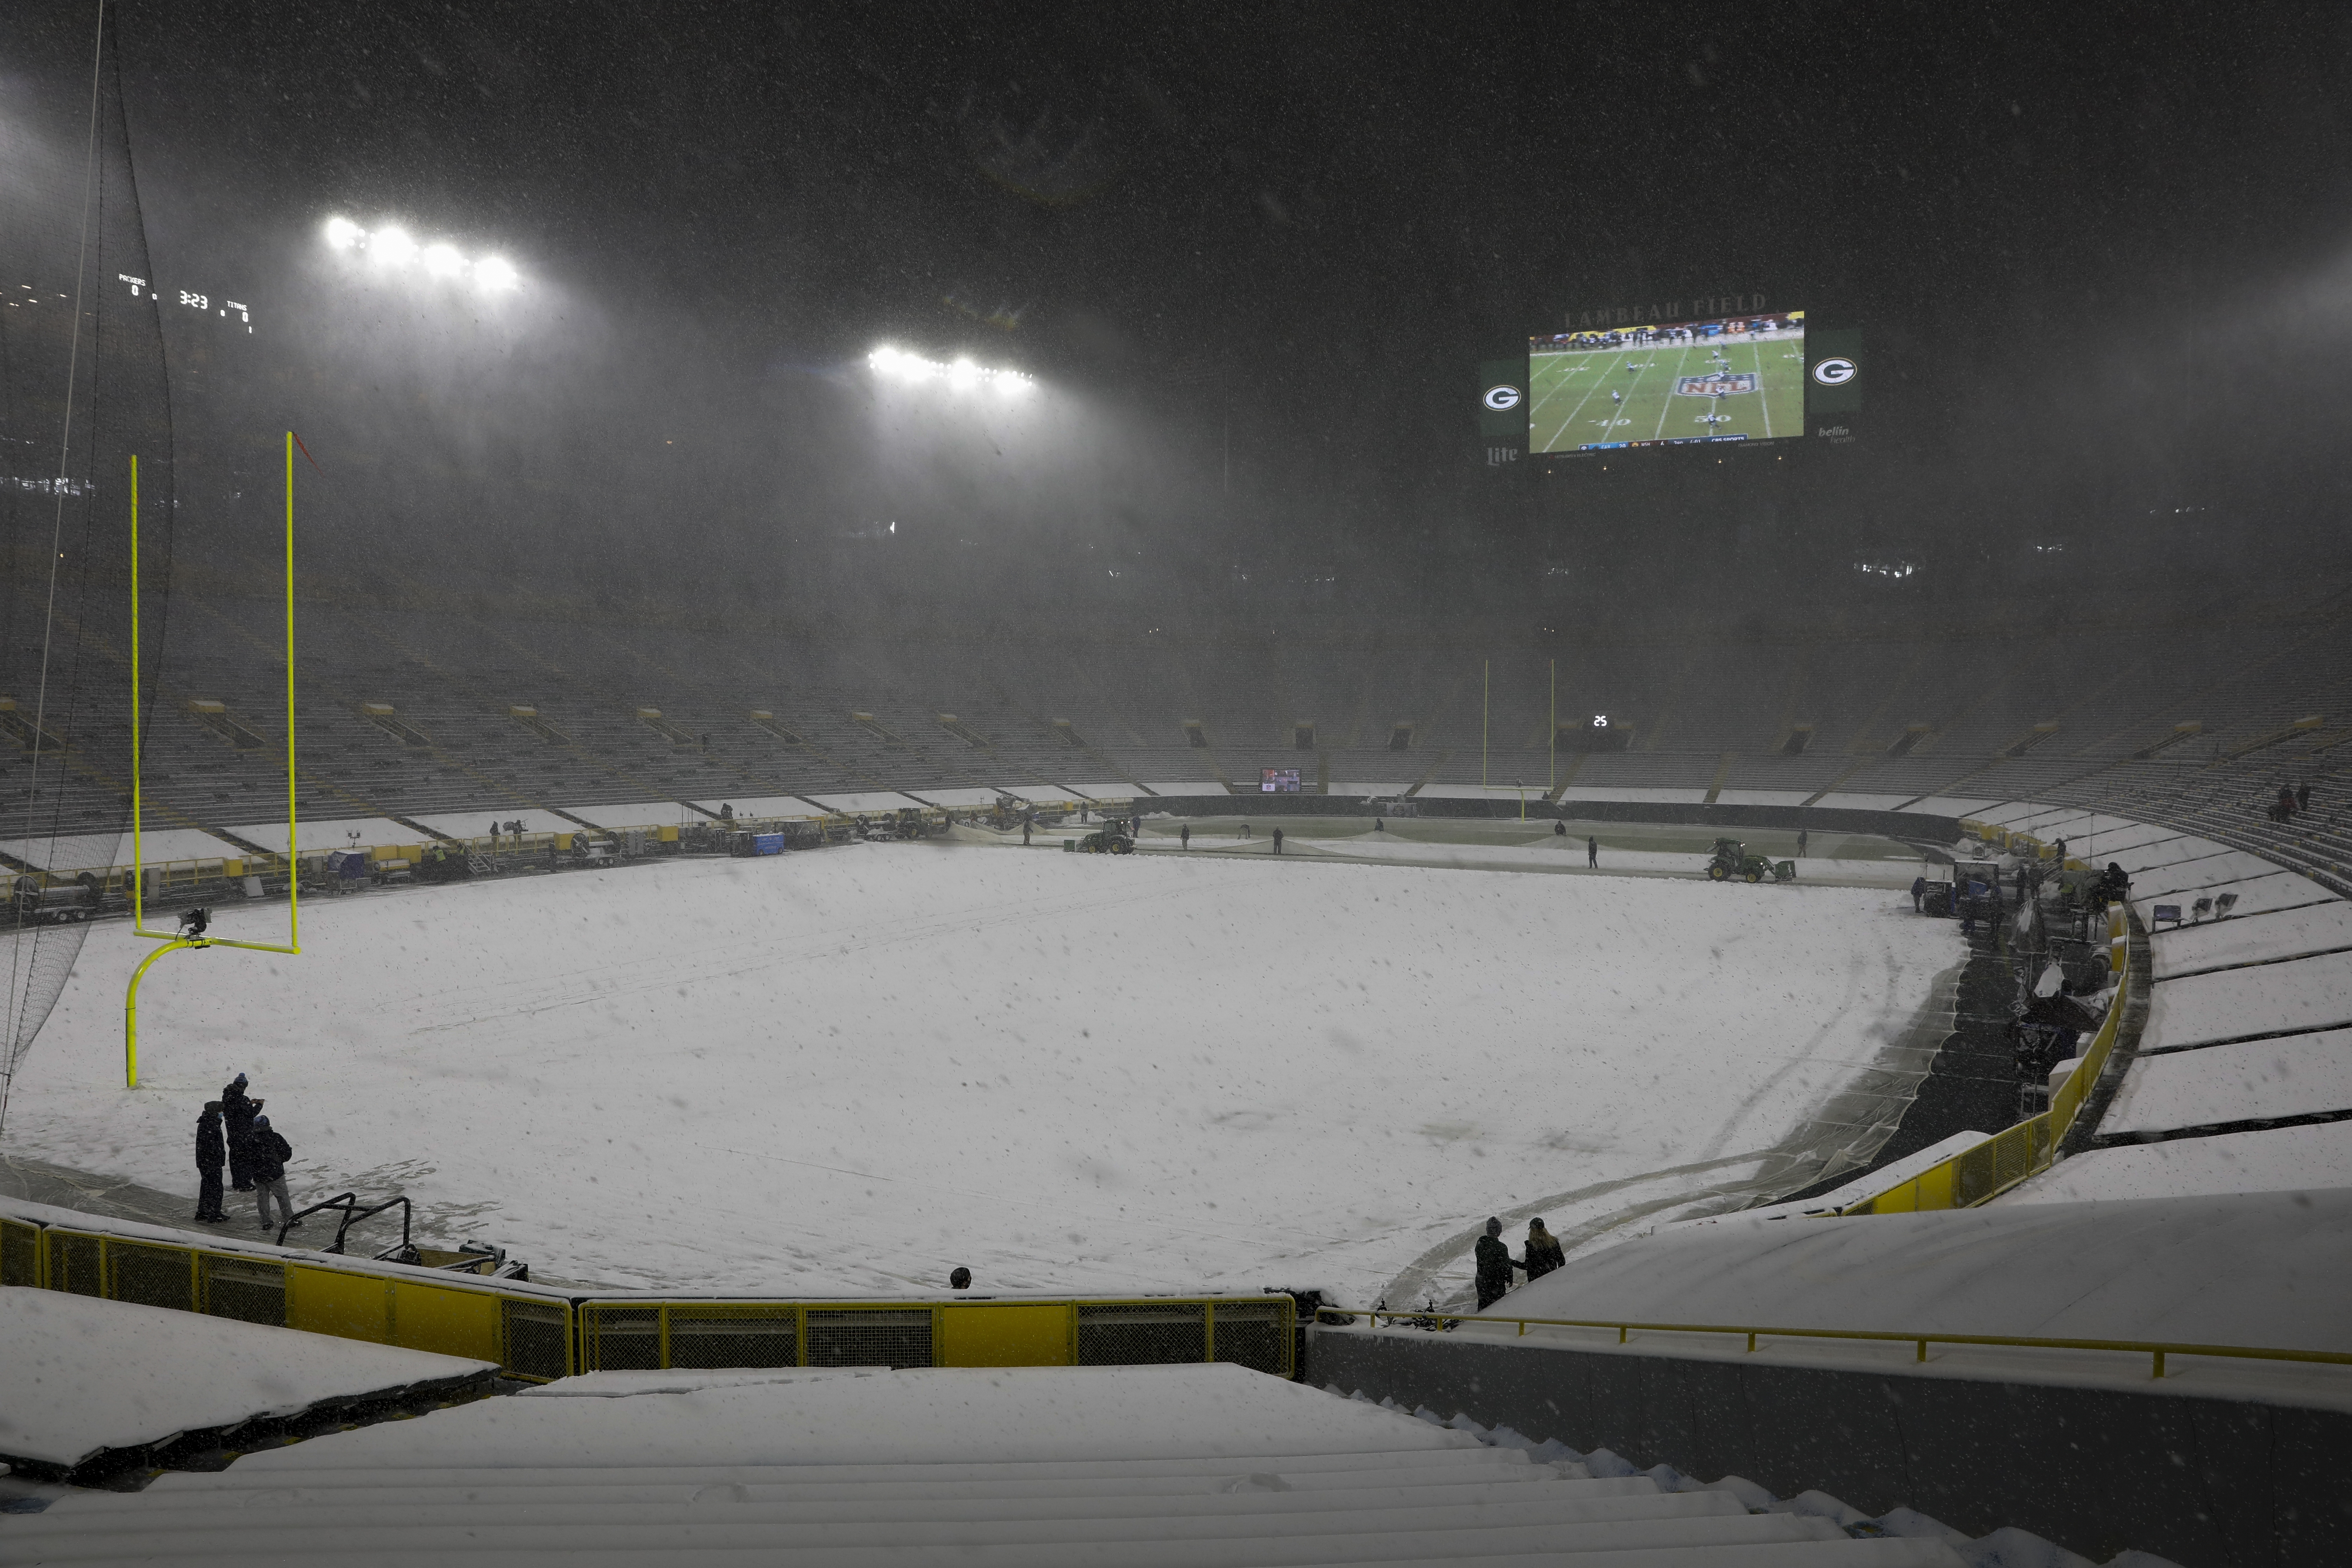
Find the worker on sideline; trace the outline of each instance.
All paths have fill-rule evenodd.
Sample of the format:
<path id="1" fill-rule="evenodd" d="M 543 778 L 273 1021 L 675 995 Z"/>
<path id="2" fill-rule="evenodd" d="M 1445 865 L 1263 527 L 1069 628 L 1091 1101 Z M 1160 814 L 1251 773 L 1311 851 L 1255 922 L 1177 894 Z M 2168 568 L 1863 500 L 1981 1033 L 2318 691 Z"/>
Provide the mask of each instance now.
<path id="1" fill-rule="evenodd" d="M 1180 839 L 1181 847 L 1189 851 L 1190 833 L 1189 823 L 1180 825 Z"/>
<path id="2" fill-rule="evenodd" d="M 1588 836 L 1588 868 L 1597 868 L 1598 859 L 1598 847 L 1597 836 Z"/>
<path id="3" fill-rule="evenodd" d="M 1278 857 L 1283 851 L 1284 830 L 1277 825 L 1272 831 L 1272 852 Z"/>
<path id="4" fill-rule="evenodd" d="M 295 1221 L 285 1181 L 285 1163 L 291 1159 L 292 1150 L 285 1139 L 272 1129 L 267 1115 L 255 1118 L 250 1142 L 250 1157 L 261 1230 L 272 1230 L 271 1207 L 273 1196 L 282 1223 L 299 1229 L 300 1222 Z"/>
<path id="5" fill-rule="evenodd" d="M 226 1156 L 221 1101 L 205 1101 L 196 1130 L 195 1156 L 200 1180 L 200 1193 L 194 1220 L 205 1223 L 226 1222 L 226 1216 L 223 1209 L 223 1167 Z"/>
<path id="6" fill-rule="evenodd" d="M 1507 1247 L 1500 1238 L 1502 1224 L 1498 1217 L 1490 1217 L 1475 1247 L 1477 1309 L 1482 1311 L 1502 1299 L 1511 1286 L 1511 1272 L 1515 1268 L 1525 1273 L 1527 1266 L 1510 1257 Z"/>
<path id="7" fill-rule="evenodd" d="M 224 1120 L 228 1171 L 232 1188 L 241 1193 L 254 1190 L 248 1150 L 252 1125 L 264 1102 L 247 1096 L 247 1076 L 241 1071 L 224 1089 L 220 1100 Z"/>

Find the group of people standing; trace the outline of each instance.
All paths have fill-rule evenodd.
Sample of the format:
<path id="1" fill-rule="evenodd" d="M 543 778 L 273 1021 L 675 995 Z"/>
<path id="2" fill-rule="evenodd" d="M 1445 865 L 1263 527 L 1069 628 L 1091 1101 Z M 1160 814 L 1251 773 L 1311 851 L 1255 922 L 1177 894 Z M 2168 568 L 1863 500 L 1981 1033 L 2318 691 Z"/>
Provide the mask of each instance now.
<path id="1" fill-rule="evenodd" d="M 1560 1242 L 1547 1228 L 1541 1217 L 1530 1219 L 1522 1258 L 1512 1258 L 1507 1244 L 1501 1237 L 1502 1223 L 1498 1217 L 1490 1217 L 1475 1248 L 1475 1281 L 1478 1310 L 1482 1311 L 1502 1299 L 1511 1287 L 1513 1270 L 1526 1273 L 1530 1282 L 1565 1265 L 1564 1250 Z"/>
<path id="2" fill-rule="evenodd" d="M 195 1152 L 201 1187 L 194 1221 L 225 1224 L 223 1172 L 226 1165 L 229 1190 L 256 1193 L 259 1228 L 267 1231 L 284 1224 L 297 1226 L 285 1182 L 286 1166 L 292 1154 L 291 1147 L 262 1111 L 265 1100 L 247 1095 L 248 1079 L 242 1071 L 224 1089 L 219 1100 L 205 1102 L 197 1125 Z M 273 1202 L 279 1218 L 272 1221 Z"/>

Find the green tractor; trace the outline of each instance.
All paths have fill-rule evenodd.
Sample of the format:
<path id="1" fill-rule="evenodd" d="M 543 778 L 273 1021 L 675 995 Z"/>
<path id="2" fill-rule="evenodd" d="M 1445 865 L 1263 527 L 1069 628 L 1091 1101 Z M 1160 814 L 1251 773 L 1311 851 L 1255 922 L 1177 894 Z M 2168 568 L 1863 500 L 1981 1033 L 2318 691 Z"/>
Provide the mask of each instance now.
<path id="1" fill-rule="evenodd" d="M 1706 871 L 1710 880 L 1721 882 L 1738 878 L 1750 884 L 1759 883 L 1769 877 L 1777 881 L 1792 881 L 1796 874 L 1794 861 L 1784 860 L 1776 863 L 1762 855 L 1748 853 L 1743 841 L 1719 837 L 1715 841 L 1712 854 Z"/>
<path id="2" fill-rule="evenodd" d="M 1083 853 L 1125 855 L 1132 853 L 1135 847 L 1134 839 L 1122 831 L 1118 824 L 1111 823 L 1088 835 L 1079 842 L 1078 847 Z"/>

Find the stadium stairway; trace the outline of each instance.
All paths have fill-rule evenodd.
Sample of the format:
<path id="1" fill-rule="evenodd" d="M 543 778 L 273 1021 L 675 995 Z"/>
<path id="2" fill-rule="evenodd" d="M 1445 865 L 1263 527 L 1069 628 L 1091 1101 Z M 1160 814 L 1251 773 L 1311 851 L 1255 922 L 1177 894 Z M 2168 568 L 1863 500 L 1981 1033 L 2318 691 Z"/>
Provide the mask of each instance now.
<path id="1" fill-rule="evenodd" d="M 1596 1568 L 1958 1568 L 1966 1560 L 1942 1537 L 1858 1539 L 1822 1512 L 1750 1511 L 1738 1488 L 1668 1491 L 1645 1474 L 1594 1478 L 1581 1463 L 1553 1464 L 1394 1412 L 1228 1366 L 602 1374 L 241 1458 L 223 1472 L 164 1475 L 141 1493 L 75 1493 L 0 1531 L 0 1561 L 54 1563 L 486 1564 L 515 1556 L 605 1564 L 761 1560 L 787 1551 L 801 1568 L 930 1563 L 1041 1568 L 1115 1563 L 1139 1568 L 1365 1563 L 1591 1563 Z"/>

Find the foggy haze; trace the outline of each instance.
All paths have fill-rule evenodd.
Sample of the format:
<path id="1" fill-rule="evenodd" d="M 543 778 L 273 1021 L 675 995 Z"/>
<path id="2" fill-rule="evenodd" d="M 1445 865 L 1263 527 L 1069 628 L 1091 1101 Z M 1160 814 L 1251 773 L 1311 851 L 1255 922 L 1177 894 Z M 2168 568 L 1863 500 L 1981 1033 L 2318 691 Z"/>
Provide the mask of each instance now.
<path id="1" fill-rule="evenodd" d="M 278 431 L 298 428 L 320 465 L 303 558 L 320 578 L 818 618 L 879 614 L 1013 624 L 1039 605 L 1118 628 L 1138 610 L 1193 624 L 1343 607 L 1433 623 L 1834 608 L 1969 613 L 1992 596 L 2114 593 L 2305 592 L 2314 563 L 2342 567 L 2352 130 L 2342 110 L 2352 18 L 2336 7 L 2074 7 L 2036 14 L 1811 3 L 1770 12 L 1532 5 L 1501 11 L 717 6 L 152 5 L 121 7 L 124 98 L 158 283 L 249 303 L 252 334 L 168 309 L 184 560 L 233 571 L 274 549 Z M 1535 472 L 1482 468 L 1471 405 L 1476 365 L 1580 310 L 1723 289 L 1867 332 L 1874 370 L 1857 440 Z M 495 299 L 370 270 L 321 242 L 334 215 L 512 260 L 523 286 Z M 6 108 L 71 153 L 89 7 L 43 1 Z M 877 378 L 866 357 L 877 345 L 1028 372 L 1034 395 L 1002 405 Z M 1899 585 L 1855 571 L 1879 558 L 1915 565 Z"/>

